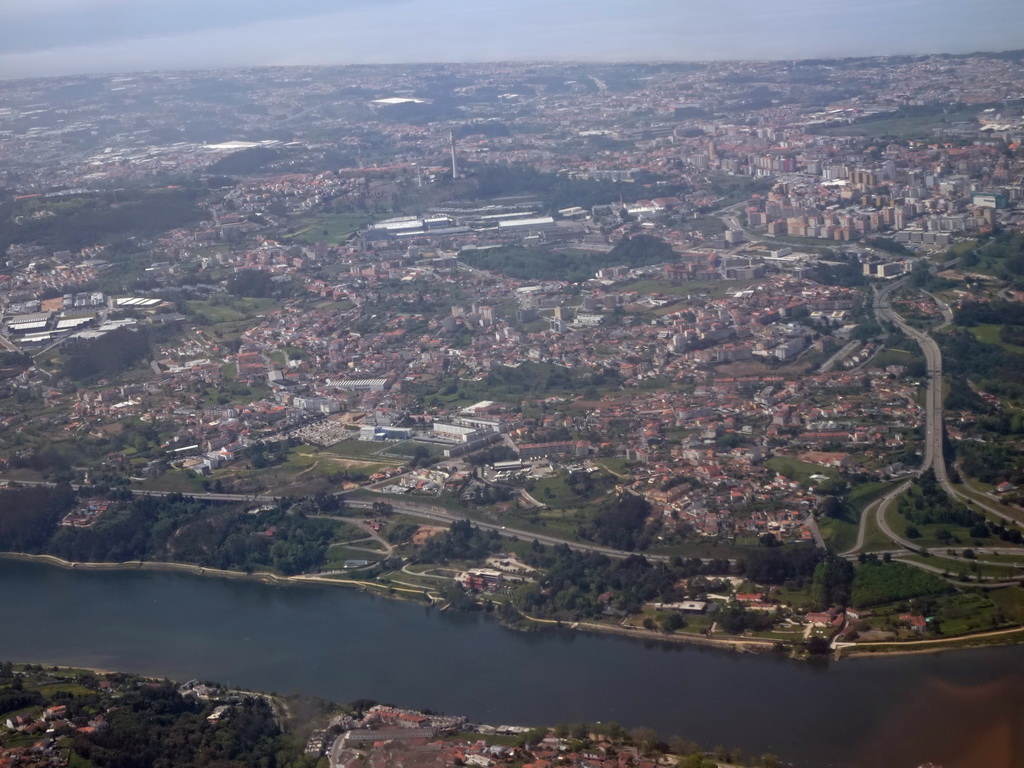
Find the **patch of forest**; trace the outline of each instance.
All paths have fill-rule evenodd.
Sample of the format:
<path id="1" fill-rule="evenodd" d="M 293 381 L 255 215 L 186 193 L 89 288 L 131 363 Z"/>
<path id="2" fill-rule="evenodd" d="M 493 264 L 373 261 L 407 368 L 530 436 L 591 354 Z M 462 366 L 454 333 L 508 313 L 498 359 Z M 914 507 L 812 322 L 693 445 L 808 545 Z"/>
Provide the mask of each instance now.
<path id="1" fill-rule="evenodd" d="M 88 340 L 69 340 L 65 347 L 68 355 L 60 374 L 77 382 L 94 380 L 103 377 L 108 378 L 113 377 L 132 367 L 149 355 L 151 348 L 149 332 L 144 328 L 135 329 L 118 328 L 97 338 Z"/>
<path id="2" fill-rule="evenodd" d="M 944 594 L 953 591 L 953 587 L 939 576 L 902 563 L 869 562 L 858 567 L 857 578 L 853 581 L 852 604 L 858 608 L 871 607 L 922 596 Z"/>
<path id="3" fill-rule="evenodd" d="M 983 343 L 967 330 L 957 330 L 952 332 L 936 335 L 943 354 L 944 368 L 949 375 L 969 379 L 986 391 L 998 396 L 1016 400 L 1024 400 L 1024 355 L 1015 354 L 996 345 Z"/>
<path id="4" fill-rule="evenodd" d="M 315 510 L 314 503 L 283 500 L 271 508 L 252 513 L 243 512 L 238 505 L 201 500 L 176 494 L 165 497 L 141 496 L 113 503 L 110 511 L 93 525 L 83 528 L 59 525 L 61 520 L 78 503 L 75 493 L 68 487 L 41 487 L 13 488 L 0 491 L 0 550 L 50 555 L 77 562 L 167 561 L 240 571 L 271 570 L 287 576 L 313 570 L 322 563 L 336 531 L 334 522 L 306 514 Z"/>
<path id="5" fill-rule="evenodd" d="M 62 754 L 68 762 L 45 763 L 102 768 L 149 768 L 165 766 L 235 768 L 254 766 L 277 766 L 281 768 L 313 768 L 317 759 L 303 755 L 301 743 L 282 731 L 270 703 L 262 696 L 226 694 L 209 701 L 181 693 L 171 681 L 153 681 L 129 675 L 57 672 L 30 665 L 17 672 L 9 661 L 0 665 L 0 715 L 14 712 L 41 724 L 43 708 L 53 708 L 45 725 L 56 740 L 54 744 L 36 735 L 28 745 L 39 742 L 39 754 L 51 749 L 54 761 Z M 25 734 L 16 731 L 0 734 L 0 751 L 9 746 L 13 751 L 25 745 Z M 213 715 L 219 706 L 221 715 Z"/>
<path id="6" fill-rule="evenodd" d="M 28 202 L 11 210 L 9 217 L 0 221 L 0 253 L 13 243 L 37 243 L 51 250 L 79 251 L 83 248 L 135 236 L 152 236 L 180 227 L 191 225 L 209 216 L 208 212 L 197 204 L 203 190 L 176 187 L 145 191 L 121 191 L 109 194 L 84 196 L 53 203 Z"/>

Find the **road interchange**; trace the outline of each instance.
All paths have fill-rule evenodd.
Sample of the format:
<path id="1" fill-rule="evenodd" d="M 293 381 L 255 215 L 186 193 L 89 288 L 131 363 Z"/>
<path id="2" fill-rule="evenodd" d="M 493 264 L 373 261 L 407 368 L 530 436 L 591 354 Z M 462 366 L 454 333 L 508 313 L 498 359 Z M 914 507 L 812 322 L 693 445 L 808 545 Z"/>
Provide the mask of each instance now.
<path id="1" fill-rule="evenodd" d="M 978 494 L 967 492 L 951 481 L 947 468 L 944 450 L 943 369 L 941 351 L 938 344 L 931 335 L 912 326 L 891 308 L 892 295 L 907 283 L 906 277 L 875 292 L 873 308 L 879 323 L 889 323 L 917 342 L 925 356 L 927 379 L 925 406 L 925 430 L 923 458 L 918 475 L 930 469 L 943 490 L 953 499 L 982 508 L 989 514 L 1013 526 L 1024 528 L 1021 520 L 997 508 L 994 504 L 978 498 Z M 914 479 L 907 479 L 878 499 L 865 507 L 860 520 L 857 540 L 854 546 L 841 554 L 846 557 L 854 557 L 864 550 L 867 529 L 871 521 L 888 538 L 902 549 L 896 555 L 909 553 L 930 554 L 924 548 L 893 530 L 886 518 L 890 505 L 913 485 Z M 1024 551 L 1018 548 L 975 547 L 974 554 L 1020 554 Z M 1006 564 L 996 561 L 951 556 L 941 558 L 959 564 L 964 563 L 1001 566 Z M 936 331 L 952 323 L 952 311 L 946 303 L 928 292 L 943 314 L 943 322 Z M 912 561 L 908 563 L 932 572 L 944 572 L 937 566 Z M 1024 574 L 1010 578 L 1010 582 L 1024 581 Z"/>

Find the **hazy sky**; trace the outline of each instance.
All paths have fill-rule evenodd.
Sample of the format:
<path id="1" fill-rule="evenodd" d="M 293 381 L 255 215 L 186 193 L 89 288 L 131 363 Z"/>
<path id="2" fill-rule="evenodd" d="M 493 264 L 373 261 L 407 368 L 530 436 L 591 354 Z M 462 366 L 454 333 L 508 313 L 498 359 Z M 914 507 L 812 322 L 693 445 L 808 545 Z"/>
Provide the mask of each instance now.
<path id="1" fill-rule="evenodd" d="M 655 0 L 227 0 L 0 0 L 0 78 L 88 73 L 292 64 L 446 62 L 513 60 L 592 60 L 611 61 L 785 58 L 1024 49 L 1024 0 Z"/>

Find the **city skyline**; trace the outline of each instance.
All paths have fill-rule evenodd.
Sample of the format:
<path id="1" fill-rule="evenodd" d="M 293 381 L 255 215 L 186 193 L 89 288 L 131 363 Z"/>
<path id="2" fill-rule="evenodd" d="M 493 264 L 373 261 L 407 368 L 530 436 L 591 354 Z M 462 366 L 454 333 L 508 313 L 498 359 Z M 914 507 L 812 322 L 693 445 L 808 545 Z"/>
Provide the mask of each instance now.
<path id="1" fill-rule="evenodd" d="M 554 5 L 532 0 L 483 3 L 455 0 L 442 4 L 429 0 L 387 0 L 383 2 L 299 0 L 286 6 L 266 0 L 223 0 L 212 6 L 193 0 L 141 2 L 137 0 L 10 0 L 0 8 L 0 77 L 9 78 L 161 70 L 209 69 L 248 66 L 510 61 L 607 61 L 785 59 L 1009 50 L 1024 47 L 1024 7 L 1012 0 L 983 0 L 971 5 L 940 0 L 866 1 L 828 4 L 800 0 L 776 7 L 746 0 L 726 0 L 711 7 L 696 8 L 658 0 L 640 0 L 630 5 L 604 0 L 586 3 L 572 0 Z"/>

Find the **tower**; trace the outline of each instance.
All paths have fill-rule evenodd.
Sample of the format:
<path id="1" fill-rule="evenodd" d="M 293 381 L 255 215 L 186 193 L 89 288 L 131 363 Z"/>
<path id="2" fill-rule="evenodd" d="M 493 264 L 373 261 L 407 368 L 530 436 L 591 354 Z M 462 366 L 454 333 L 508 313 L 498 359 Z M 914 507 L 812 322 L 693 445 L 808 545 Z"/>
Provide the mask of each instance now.
<path id="1" fill-rule="evenodd" d="M 451 154 L 452 176 L 453 180 L 458 178 L 454 135 L 453 131 L 450 131 L 450 146 Z"/>

